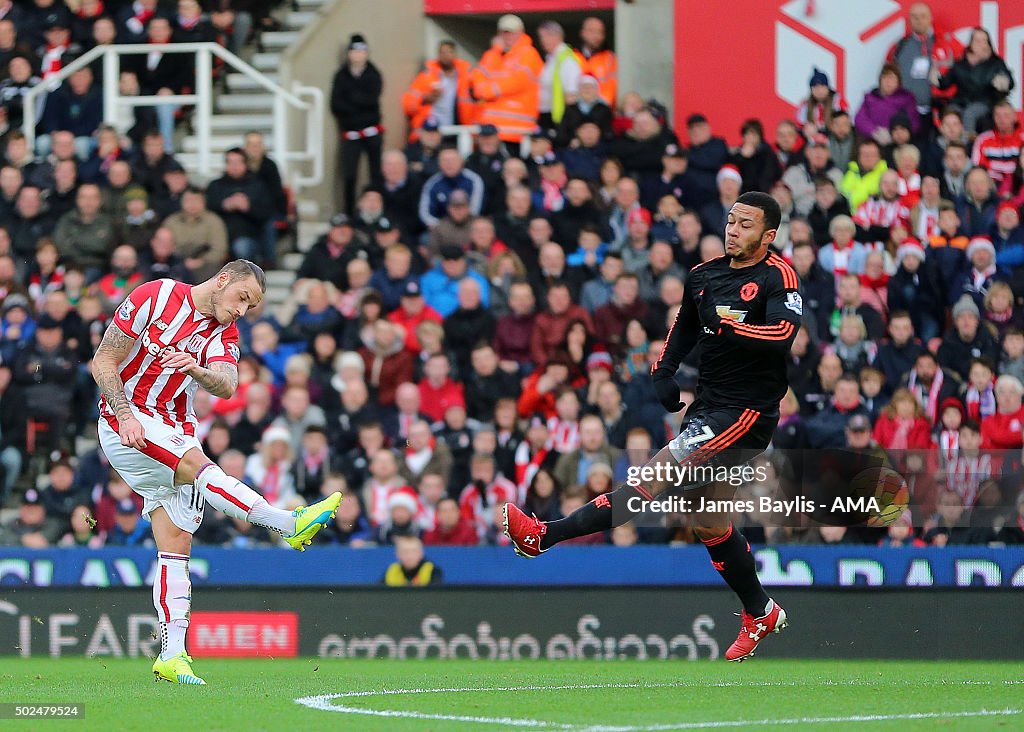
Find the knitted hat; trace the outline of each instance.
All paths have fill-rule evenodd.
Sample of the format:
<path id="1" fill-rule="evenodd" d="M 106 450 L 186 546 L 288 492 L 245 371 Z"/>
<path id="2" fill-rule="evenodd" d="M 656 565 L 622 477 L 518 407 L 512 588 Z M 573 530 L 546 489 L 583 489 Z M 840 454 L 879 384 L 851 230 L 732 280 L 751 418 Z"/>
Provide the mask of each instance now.
<path id="1" fill-rule="evenodd" d="M 902 263 L 903 259 L 908 255 L 917 257 L 919 261 L 923 262 L 926 258 L 926 253 L 924 248 L 920 242 L 914 237 L 909 237 L 898 247 L 896 255 L 897 263 Z"/>
<path id="2" fill-rule="evenodd" d="M 356 33 L 351 35 L 349 44 L 348 45 L 348 50 L 368 50 L 368 45 L 363 34 Z"/>
<path id="3" fill-rule="evenodd" d="M 716 178 L 716 185 L 720 184 L 725 179 L 733 179 L 738 185 L 742 185 L 742 177 L 738 168 L 734 165 L 730 164 L 725 164 L 718 172 Z"/>
<path id="4" fill-rule="evenodd" d="M 965 253 L 968 260 L 972 259 L 973 253 L 981 249 L 987 250 L 994 260 L 996 253 L 995 248 L 990 239 L 984 236 L 976 236 L 971 239 Z"/>
<path id="5" fill-rule="evenodd" d="M 388 499 L 388 512 L 392 511 L 395 507 L 404 507 L 412 514 L 416 514 L 418 507 L 416 499 L 409 493 L 403 490 L 399 490 L 391 494 Z"/>
<path id="6" fill-rule="evenodd" d="M 636 221 L 642 221 L 651 227 L 652 222 L 652 218 L 650 213 L 646 208 L 638 207 L 629 211 L 626 218 L 627 225 L 630 225 Z"/>
<path id="7" fill-rule="evenodd" d="M 815 67 L 808 86 L 813 87 L 819 85 L 830 86 L 827 74 L 822 70 Z"/>
<path id="8" fill-rule="evenodd" d="M 269 445 L 275 442 L 282 441 L 291 444 L 291 435 L 287 428 L 278 426 L 276 427 L 270 427 L 263 432 L 260 440 L 263 445 Z"/>
<path id="9" fill-rule="evenodd" d="M 961 314 L 973 314 L 975 318 L 980 318 L 980 312 L 978 306 L 970 295 L 964 294 L 952 308 L 952 316 L 955 321 Z"/>
<path id="10" fill-rule="evenodd" d="M 603 368 L 610 372 L 613 372 L 613 362 L 610 354 L 606 351 L 595 351 L 587 358 L 586 365 L 587 371 L 597 368 Z"/>
<path id="11" fill-rule="evenodd" d="M 938 412 L 940 416 L 946 409 L 952 408 L 957 410 L 960 414 L 962 419 L 966 417 L 966 412 L 963 404 L 957 397 L 948 397 L 941 402 L 939 412 Z"/>
<path id="12" fill-rule="evenodd" d="M 1002 201 L 998 206 L 996 210 L 996 215 L 997 219 L 1005 210 L 1010 210 L 1016 213 L 1019 220 L 1021 216 L 1020 210 L 1010 201 Z"/>

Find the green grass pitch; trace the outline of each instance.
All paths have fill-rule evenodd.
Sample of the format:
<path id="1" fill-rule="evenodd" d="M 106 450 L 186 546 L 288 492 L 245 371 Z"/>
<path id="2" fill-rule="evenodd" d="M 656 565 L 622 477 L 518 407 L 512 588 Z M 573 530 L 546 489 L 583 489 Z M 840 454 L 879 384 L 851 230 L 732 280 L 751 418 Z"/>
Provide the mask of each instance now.
<path id="1" fill-rule="evenodd" d="M 1 720 L 0 730 L 67 730 L 357 730 L 361 732 L 419 730 L 527 730 L 595 732 L 651 732 L 680 729 L 749 729 L 766 725 L 796 729 L 863 730 L 1024 729 L 1024 667 L 1015 663 L 850 661 L 829 660 L 783 661 L 761 658 L 737 665 L 724 662 L 546 661 L 517 662 L 334 660 L 315 659 L 197 660 L 194 669 L 209 682 L 204 688 L 153 682 L 147 661 L 103 659 L 3 659 L 0 663 L 0 702 L 85 703 L 85 719 L 77 721 Z"/>

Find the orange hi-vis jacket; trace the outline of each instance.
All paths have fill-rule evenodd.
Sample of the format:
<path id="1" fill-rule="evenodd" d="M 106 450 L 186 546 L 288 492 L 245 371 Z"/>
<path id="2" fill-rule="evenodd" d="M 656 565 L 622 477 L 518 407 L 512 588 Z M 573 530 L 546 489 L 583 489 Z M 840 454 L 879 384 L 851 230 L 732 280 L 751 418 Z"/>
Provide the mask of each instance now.
<path id="1" fill-rule="evenodd" d="M 536 126 L 539 113 L 539 80 L 544 64 L 529 36 L 524 33 L 506 53 L 501 46 L 493 46 L 486 51 L 471 75 L 473 96 L 482 102 L 477 122 L 481 124 L 493 124 L 498 128 L 500 139 L 507 142 L 520 142 L 523 136 L 530 133 Z"/>
<path id="2" fill-rule="evenodd" d="M 576 54 L 583 75 L 593 76 L 597 81 L 601 98 L 614 110 L 617 104 L 617 56 L 610 50 L 604 49 L 587 58 L 577 49 Z"/>
<path id="3" fill-rule="evenodd" d="M 417 131 L 432 112 L 433 104 L 424 100 L 429 94 L 439 88 L 443 71 L 435 58 L 425 61 L 424 68 L 415 78 L 402 98 L 403 111 L 409 119 L 410 132 L 409 141 L 415 141 L 418 137 Z M 455 59 L 454 64 L 457 77 L 456 110 L 458 124 L 466 125 L 475 123 L 476 105 L 469 93 L 470 84 L 471 64 L 463 59 Z"/>

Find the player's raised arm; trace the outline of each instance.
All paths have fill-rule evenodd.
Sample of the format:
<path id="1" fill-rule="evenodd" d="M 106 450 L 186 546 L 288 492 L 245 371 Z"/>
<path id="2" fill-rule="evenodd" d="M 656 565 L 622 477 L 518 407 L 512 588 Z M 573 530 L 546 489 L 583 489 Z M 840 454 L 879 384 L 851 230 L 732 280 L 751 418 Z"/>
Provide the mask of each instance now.
<path id="1" fill-rule="evenodd" d="M 666 338 L 661 353 L 651 369 L 652 378 L 659 400 L 668 411 L 678 412 L 683 406 L 679 399 L 679 387 L 674 378 L 680 364 L 698 342 L 700 325 L 697 309 L 689 287 L 686 286 L 680 308 Z"/>

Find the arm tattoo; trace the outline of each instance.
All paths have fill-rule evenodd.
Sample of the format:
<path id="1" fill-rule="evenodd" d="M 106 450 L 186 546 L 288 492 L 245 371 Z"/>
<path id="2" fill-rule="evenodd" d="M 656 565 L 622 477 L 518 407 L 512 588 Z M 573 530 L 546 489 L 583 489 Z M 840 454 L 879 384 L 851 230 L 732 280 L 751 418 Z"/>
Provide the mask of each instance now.
<path id="1" fill-rule="evenodd" d="M 200 368 L 193 376 L 196 382 L 212 395 L 224 398 L 229 398 L 234 394 L 238 383 L 238 373 L 236 364 L 223 361 L 214 362 L 209 368 Z"/>
<path id="2" fill-rule="evenodd" d="M 133 414 L 124 391 L 124 386 L 119 374 L 118 367 L 130 353 L 134 345 L 134 339 L 127 335 L 116 325 L 112 322 L 107 328 L 94 356 L 93 367 L 94 378 L 108 406 L 120 420 L 131 418 Z"/>

